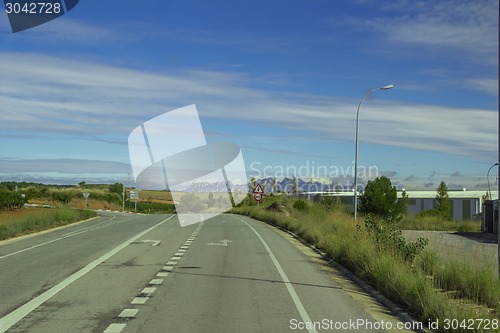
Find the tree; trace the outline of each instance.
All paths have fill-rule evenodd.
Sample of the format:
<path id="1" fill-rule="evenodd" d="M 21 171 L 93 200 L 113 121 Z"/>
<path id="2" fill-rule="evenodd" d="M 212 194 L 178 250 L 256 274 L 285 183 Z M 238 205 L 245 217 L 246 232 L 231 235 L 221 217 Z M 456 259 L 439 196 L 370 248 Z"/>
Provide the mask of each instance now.
<path id="1" fill-rule="evenodd" d="M 436 201 L 436 206 L 435 208 L 438 213 L 442 216 L 448 219 L 451 219 L 451 205 L 449 200 L 448 189 L 446 184 L 443 180 L 439 186 L 436 190 L 437 194 L 435 199 Z"/>
<path id="2" fill-rule="evenodd" d="M 276 193 L 277 191 L 277 180 L 275 176 L 273 179 L 272 187 L 273 193 Z"/>
<path id="3" fill-rule="evenodd" d="M 368 181 L 364 192 L 360 197 L 360 211 L 366 214 L 370 213 L 386 219 L 397 220 L 401 218 L 403 213 L 402 209 L 403 206 L 402 201 L 397 199 L 397 190 L 391 183 L 390 179 L 384 176 L 381 176 L 372 181 Z"/>
<path id="4" fill-rule="evenodd" d="M 109 191 L 117 194 L 122 195 L 123 191 L 123 184 L 117 182 L 114 184 L 109 186 Z"/>
<path id="5" fill-rule="evenodd" d="M 403 190 L 401 195 L 403 196 L 398 200 L 398 202 L 400 207 L 399 208 L 400 212 L 402 215 L 406 215 L 408 212 L 408 202 L 409 197 L 406 191 L 407 190 Z"/>
<path id="6" fill-rule="evenodd" d="M 85 187 L 86 183 L 85 181 L 82 181 L 78 183 L 78 186 L 82 188 Z"/>
<path id="7" fill-rule="evenodd" d="M 489 192 L 487 190 L 486 193 L 483 195 L 481 201 L 483 205 L 485 201 L 490 200 Z"/>
<path id="8" fill-rule="evenodd" d="M 26 203 L 26 199 L 20 194 L 12 191 L 4 190 L 0 190 L 0 210 L 8 210 L 12 211 L 13 210 L 22 208 L 25 203 Z"/>
<path id="9" fill-rule="evenodd" d="M 297 178 L 294 176 L 293 175 L 292 182 L 292 190 L 295 195 L 297 192 Z"/>

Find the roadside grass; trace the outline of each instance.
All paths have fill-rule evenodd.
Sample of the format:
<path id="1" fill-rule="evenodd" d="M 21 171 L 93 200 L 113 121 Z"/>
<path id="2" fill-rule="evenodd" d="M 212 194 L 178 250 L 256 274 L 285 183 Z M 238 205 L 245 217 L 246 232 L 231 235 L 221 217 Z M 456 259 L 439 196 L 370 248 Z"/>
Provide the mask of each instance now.
<path id="1" fill-rule="evenodd" d="M 170 203 L 147 202 L 142 202 L 141 201 L 137 202 L 137 212 L 140 213 L 150 214 L 153 213 L 175 213 L 175 208 L 174 204 Z M 134 203 L 131 203 L 131 209 L 133 212 L 135 208 Z"/>
<path id="2" fill-rule="evenodd" d="M 493 267 L 473 265 L 471 263 L 456 261 L 441 262 L 436 252 L 427 248 L 412 261 L 405 260 L 396 249 L 378 245 L 365 230 L 363 217 L 356 224 L 351 216 L 338 206 L 328 206 L 318 203 L 306 202 L 307 208 L 299 210 L 293 207 L 296 200 L 282 196 L 267 198 L 258 206 L 248 200 L 231 212 L 246 215 L 288 229 L 321 249 L 366 282 L 372 285 L 388 298 L 404 307 L 423 323 L 438 320 L 442 325 L 445 319 L 454 319 L 466 322 L 471 319 L 482 319 L 497 320 L 500 316 L 500 281 Z M 466 326 L 448 329 L 441 325 L 439 332 L 471 332 Z M 475 325 L 476 332 L 498 332 L 498 329 L 482 329 Z"/>
<path id="3" fill-rule="evenodd" d="M 45 208 L 30 208 L 26 207 L 16 211 L 4 212 L 0 212 L 0 240 L 6 239 L 22 235 L 36 232 L 68 224 L 93 217 L 97 216 L 96 212 L 88 210 L 81 210 L 66 208 L 57 208 L 53 209 Z"/>
<path id="4" fill-rule="evenodd" d="M 420 217 L 414 216 L 407 216 L 399 222 L 399 227 L 403 230 L 418 230 L 441 231 L 448 231 L 471 232 L 481 232 L 481 221 L 452 221 L 437 217 L 438 216 L 424 216 Z"/>

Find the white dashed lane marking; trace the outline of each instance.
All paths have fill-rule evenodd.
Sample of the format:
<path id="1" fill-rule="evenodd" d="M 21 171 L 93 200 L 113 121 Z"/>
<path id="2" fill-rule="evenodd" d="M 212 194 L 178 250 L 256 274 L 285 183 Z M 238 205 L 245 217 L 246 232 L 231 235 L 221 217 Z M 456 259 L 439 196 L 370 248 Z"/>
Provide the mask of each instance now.
<path id="1" fill-rule="evenodd" d="M 149 298 L 150 297 L 136 297 L 132 300 L 131 304 L 145 304 Z"/>
<path id="2" fill-rule="evenodd" d="M 125 324 L 118 324 L 114 323 L 114 324 L 109 325 L 107 329 L 103 332 L 106 333 L 121 333 L 125 327 L 127 325 Z"/>
<path id="3" fill-rule="evenodd" d="M 144 288 L 141 292 L 141 295 L 144 296 L 151 296 L 154 292 L 155 290 L 156 292 L 156 287 L 148 287 Z"/>
<path id="4" fill-rule="evenodd" d="M 183 256 L 195 239 L 204 223 L 201 222 L 192 234 L 162 268 L 161 271 L 156 274 L 157 279 L 153 279 L 147 284 L 150 286 L 159 286 L 165 281 L 159 277 L 167 277 L 169 273 L 173 270 L 175 265 L 177 265 L 179 260 L 181 260 Z M 156 287 L 145 287 L 140 293 L 140 294 L 131 301 L 131 304 L 139 306 L 145 304 L 157 289 Z M 103 333 L 121 333 L 126 326 L 124 323 L 111 323 Z M 117 316 L 122 320 L 135 318 L 139 311 L 139 309 L 125 309 Z"/>
<path id="5" fill-rule="evenodd" d="M 163 279 L 153 279 L 148 283 L 151 285 L 159 285 L 163 283 Z"/>
<path id="6" fill-rule="evenodd" d="M 135 317 L 139 310 L 137 309 L 125 309 L 117 316 L 120 318 L 133 318 Z"/>

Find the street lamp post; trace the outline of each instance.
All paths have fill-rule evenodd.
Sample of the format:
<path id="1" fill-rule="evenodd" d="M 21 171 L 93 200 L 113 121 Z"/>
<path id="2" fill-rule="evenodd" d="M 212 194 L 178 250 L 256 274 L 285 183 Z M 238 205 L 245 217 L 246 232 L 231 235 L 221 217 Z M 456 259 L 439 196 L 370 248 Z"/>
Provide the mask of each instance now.
<path id="1" fill-rule="evenodd" d="M 499 165 L 499 163 L 496 163 L 492 165 L 488 170 L 487 175 L 487 180 L 488 188 L 489 198 L 487 199 L 492 200 L 490 185 L 489 178 L 489 173 L 492 168 Z"/>
<path id="2" fill-rule="evenodd" d="M 359 111 L 362 104 L 365 98 L 372 93 L 379 90 L 385 90 L 392 89 L 394 86 L 391 84 L 372 90 L 366 93 L 365 94 L 361 100 L 358 106 L 356 116 L 356 128 L 355 147 L 355 151 L 354 184 L 354 219 L 357 219 L 357 192 L 358 158 L 358 140 L 359 118 Z"/>

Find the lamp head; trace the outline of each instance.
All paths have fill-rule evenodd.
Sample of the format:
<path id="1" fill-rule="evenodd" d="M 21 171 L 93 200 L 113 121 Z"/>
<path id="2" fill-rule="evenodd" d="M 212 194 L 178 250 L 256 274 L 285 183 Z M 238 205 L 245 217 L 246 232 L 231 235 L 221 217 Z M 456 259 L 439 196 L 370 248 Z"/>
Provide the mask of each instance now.
<path id="1" fill-rule="evenodd" d="M 394 85 L 390 84 L 385 86 L 384 86 L 379 89 L 386 90 L 394 88 Z"/>

